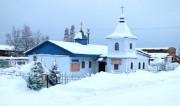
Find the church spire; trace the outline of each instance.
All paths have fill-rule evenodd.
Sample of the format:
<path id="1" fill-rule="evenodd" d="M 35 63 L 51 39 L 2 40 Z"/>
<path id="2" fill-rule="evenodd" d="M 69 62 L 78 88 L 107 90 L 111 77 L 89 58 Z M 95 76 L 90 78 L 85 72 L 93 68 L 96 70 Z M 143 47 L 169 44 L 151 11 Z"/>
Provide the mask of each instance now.
<path id="1" fill-rule="evenodd" d="M 120 17 L 120 21 L 118 22 L 123 23 L 125 22 L 124 11 L 124 6 L 122 5 L 121 9 L 122 7 L 122 16 Z"/>
<path id="2" fill-rule="evenodd" d="M 81 21 L 80 26 L 81 24 L 80 29 L 81 32 L 82 30 L 83 23 Z"/>

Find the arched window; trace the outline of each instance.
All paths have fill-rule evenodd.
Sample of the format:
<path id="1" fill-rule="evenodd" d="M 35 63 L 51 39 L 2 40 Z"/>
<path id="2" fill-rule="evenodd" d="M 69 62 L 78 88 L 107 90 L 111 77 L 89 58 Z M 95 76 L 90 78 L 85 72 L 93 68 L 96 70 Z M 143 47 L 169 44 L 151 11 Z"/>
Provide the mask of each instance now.
<path id="1" fill-rule="evenodd" d="M 133 62 L 131 62 L 131 66 L 130 66 L 132 70 L 133 68 Z"/>
<path id="2" fill-rule="evenodd" d="M 130 49 L 132 49 L 132 43 L 130 43 Z"/>
<path id="3" fill-rule="evenodd" d="M 145 69 L 145 62 L 143 62 L 143 69 Z"/>
<path id="4" fill-rule="evenodd" d="M 81 68 L 85 68 L 85 62 L 83 60 L 82 63 Z"/>
<path id="5" fill-rule="evenodd" d="M 141 63 L 139 61 L 138 68 L 139 69 L 141 69 Z"/>
<path id="6" fill-rule="evenodd" d="M 90 60 L 89 62 L 89 68 L 93 67 L 92 66 L 92 62 Z"/>
<path id="7" fill-rule="evenodd" d="M 119 43 L 116 42 L 115 45 L 115 51 L 118 51 L 119 49 Z"/>

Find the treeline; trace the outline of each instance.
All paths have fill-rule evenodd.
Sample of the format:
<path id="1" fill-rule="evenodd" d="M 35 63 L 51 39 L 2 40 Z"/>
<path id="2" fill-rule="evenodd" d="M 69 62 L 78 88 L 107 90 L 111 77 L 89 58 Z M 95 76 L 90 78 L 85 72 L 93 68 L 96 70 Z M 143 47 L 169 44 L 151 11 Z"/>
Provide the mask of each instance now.
<path id="1" fill-rule="evenodd" d="M 71 29 L 67 28 L 66 28 L 64 33 L 64 37 L 63 41 L 68 42 L 74 42 L 75 30 L 75 26 L 73 25 L 69 28 Z"/>
<path id="2" fill-rule="evenodd" d="M 39 30 L 35 32 L 31 31 L 30 27 L 29 26 L 25 24 L 22 29 L 19 29 L 15 27 L 13 27 L 11 32 L 6 34 L 6 43 L 11 46 L 14 46 L 15 54 L 14 52 L 13 56 L 18 56 L 18 51 L 26 51 L 34 47 L 43 42 L 47 40 L 49 40 L 49 36 L 45 35 L 44 34 L 39 31 L 41 30 Z"/>

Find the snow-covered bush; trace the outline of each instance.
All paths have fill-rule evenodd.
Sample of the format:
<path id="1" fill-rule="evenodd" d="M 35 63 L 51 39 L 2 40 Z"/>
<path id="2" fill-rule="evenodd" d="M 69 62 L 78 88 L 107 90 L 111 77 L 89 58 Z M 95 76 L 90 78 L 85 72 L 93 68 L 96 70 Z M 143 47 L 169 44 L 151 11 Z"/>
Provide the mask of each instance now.
<path id="1" fill-rule="evenodd" d="M 173 70 L 180 64 L 176 63 L 167 62 L 166 63 L 164 59 L 157 58 L 159 59 L 155 59 L 155 60 L 151 62 L 149 69 L 151 71 L 164 71 Z"/>

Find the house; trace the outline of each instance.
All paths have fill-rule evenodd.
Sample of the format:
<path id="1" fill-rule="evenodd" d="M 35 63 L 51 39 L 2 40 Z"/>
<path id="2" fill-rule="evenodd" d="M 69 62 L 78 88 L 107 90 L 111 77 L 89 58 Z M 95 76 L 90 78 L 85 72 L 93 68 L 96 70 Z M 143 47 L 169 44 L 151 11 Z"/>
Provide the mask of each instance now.
<path id="1" fill-rule="evenodd" d="M 47 67 L 50 69 L 53 64 L 55 63 L 57 64 L 59 69 L 63 72 L 70 73 L 83 74 L 92 73 L 96 73 L 102 71 L 109 72 L 113 71 L 114 72 L 121 72 L 119 73 L 128 72 L 134 72 L 138 69 L 142 69 L 147 70 L 147 69 L 149 62 L 150 55 L 140 50 L 136 50 L 136 45 L 137 37 L 132 34 L 125 20 L 124 14 L 120 19 L 120 20 L 114 32 L 106 37 L 108 44 L 107 46 L 101 45 L 97 45 L 89 44 L 88 37 L 89 36 L 84 35 L 84 33 L 82 29 L 82 27 L 79 32 L 74 38 L 74 42 L 70 42 L 56 41 L 51 40 L 44 42 L 37 46 L 25 52 L 26 55 L 29 56 L 30 61 L 33 61 L 34 56 L 35 57 L 40 61 Z"/>
<path id="2" fill-rule="evenodd" d="M 21 51 L 15 52 L 14 47 L 13 46 L 5 45 L 0 45 L 0 68 L 5 67 L 9 67 L 17 65 L 21 65 L 29 63 L 28 62 L 28 57 L 11 57 L 15 55 L 15 53 L 18 53 L 19 55 L 23 55 L 23 52 Z"/>

